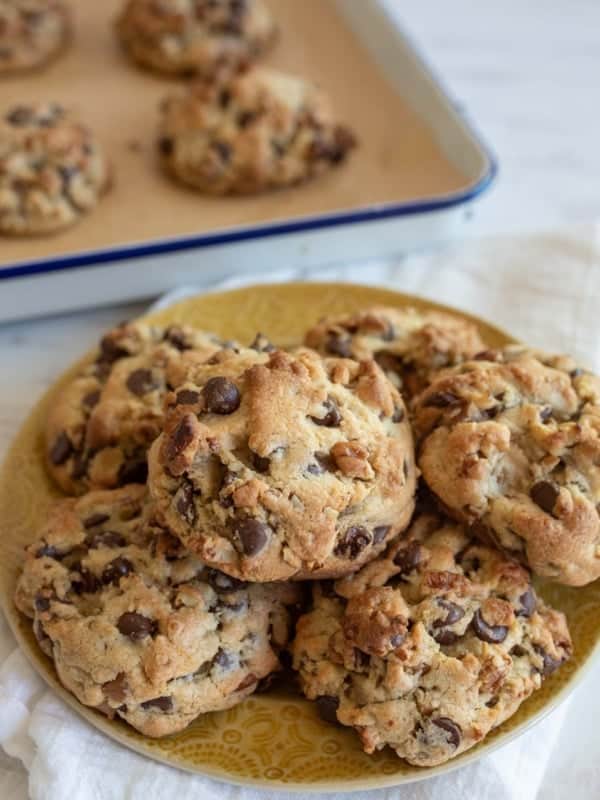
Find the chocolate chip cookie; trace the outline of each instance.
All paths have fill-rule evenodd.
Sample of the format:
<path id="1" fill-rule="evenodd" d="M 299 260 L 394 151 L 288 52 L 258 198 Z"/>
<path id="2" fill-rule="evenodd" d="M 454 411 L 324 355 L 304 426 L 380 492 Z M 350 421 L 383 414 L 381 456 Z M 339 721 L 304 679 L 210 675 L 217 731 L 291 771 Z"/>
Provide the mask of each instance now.
<path id="1" fill-rule="evenodd" d="M 60 0 L 0 0 L 0 75 L 29 70 L 43 66 L 63 50 L 71 36 L 71 16 L 65 3 Z"/>
<path id="2" fill-rule="evenodd" d="M 149 446 L 161 431 L 163 420 L 163 402 L 168 389 L 168 372 L 185 353 L 193 352 L 198 362 L 207 359 L 224 344 L 213 335 L 187 327 L 175 326 L 164 328 L 150 326 L 142 323 L 120 325 L 102 338 L 94 360 L 66 386 L 49 413 L 46 425 L 46 449 L 48 470 L 61 488 L 69 494 L 80 494 L 90 488 L 111 488 L 133 482 L 145 482 L 147 474 L 146 453 Z"/>
<path id="3" fill-rule="evenodd" d="M 173 533 L 207 563 L 235 577 L 256 581 L 339 576 L 351 572 L 383 550 L 408 524 L 411 515 L 416 481 L 412 437 L 401 396 L 373 361 L 358 362 L 341 359 L 325 359 L 307 349 L 295 352 L 219 351 L 210 361 L 191 369 L 185 381 L 168 397 L 164 431 L 149 453 L 149 486 L 162 519 Z"/>
<path id="4" fill-rule="evenodd" d="M 531 567 L 537 574 L 566 585 L 583 585 L 600 577 L 600 379 L 581 369 L 568 356 L 553 357 L 518 347 L 485 353 L 440 377 L 416 401 L 415 424 L 420 440 L 419 462 L 425 481 L 453 516 L 470 524 L 477 534 Z"/>
<path id="5" fill-rule="evenodd" d="M 438 370 L 455 365 L 475 355 L 486 348 L 476 325 L 459 316 L 432 310 L 422 311 L 412 308 L 372 307 L 352 313 L 320 320 L 305 336 L 305 344 L 325 354 L 358 359 L 374 358 L 407 399 L 412 397 L 426 386 Z"/>
<path id="6" fill-rule="evenodd" d="M 19 105 L 6 110 L 0 118 L 0 235 L 32 235 L 53 233 L 69 226 L 94 209 L 109 186 L 110 170 L 106 157 L 92 132 L 73 115 L 56 103 L 41 103 L 34 105 Z"/>
<path id="7" fill-rule="evenodd" d="M 83 704 L 122 718 L 145 735 L 156 737 L 180 731 L 202 713 L 232 707 L 256 689 L 260 681 L 279 668 L 278 651 L 287 643 L 290 619 L 286 606 L 298 602 L 300 588 L 286 584 L 250 586 L 204 566 L 196 557 L 183 550 L 179 542 L 155 524 L 145 500 L 145 487 L 131 486 L 116 490 L 91 492 L 81 498 L 60 500 L 50 511 L 40 538 L 27 549 L 24 569 L 16 588 L 16 607 L 33 620 L 34 632 L 44 652 L 53 659 L 60 681 Z"/>
<path id="8" fill-rule="evenodd" d="M 252 62 L 273 43 L 276 32 L 276 26 L 263 0 L 128 0 L 117 22 L 117 33 L 124 47 L 131 57 L 142 66 L 166 73 L 188 76 L 196 74 L 207 79 L 236 71 L 242 66 Z"/>
<path id="9" fill-rule="evenodd" d="M 222 84 L 196 83 L 184 94 L 170 96 L 163 103 L 158 142 L 159 157 L 166 171 L 176 179 L 209 194 L 246 194 L 296 184 L 322 173 L 343 162 L 356 143 L 352 131 L 337 121 L 327 96 L 315 86 L 299 78 L 271 70 L 256 68 Z"/>
<path id="10" fill-rule="evenodd" d="M 321 715 L 327 720 L 355 727 L 368 754 L 389 746 L 410 763 L 424 767 L 443 763 L 476 744 L 517 710 L 520 704 L 571 655 L 571 642 L 564 615 L 548 607 L 533 590 L 527 570 L 471 537 L 461 525 L 430 515 L 422 515 L 411 526 L 408 537 L 392 544 L 387 552 L 355 574 L 333 583 L 314 584 L 314 610 L 299 619 L 293 649 L 293 663 L 307 697 L 316 701 Z"/>

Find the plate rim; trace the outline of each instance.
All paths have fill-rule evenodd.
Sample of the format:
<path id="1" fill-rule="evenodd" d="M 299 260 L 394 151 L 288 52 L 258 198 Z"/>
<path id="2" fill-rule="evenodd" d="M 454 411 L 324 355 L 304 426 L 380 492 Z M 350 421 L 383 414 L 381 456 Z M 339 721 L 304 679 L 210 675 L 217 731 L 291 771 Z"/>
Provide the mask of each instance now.
<path id="1" fill-rule="evenodd" d="M 565 682 L 542 707 L 512 729 L 496 736 L 493 741 L 483 741 L 475 748 L 462 754 L 459 760 L 451 760 L 437 766 L 421 768 L 417 771 L 408 773 L 343 779 L 318 780 L 309 783 L 291 782 L 274 779 L 229 776 L 209 767 L 192 767 L 163 755 L 141 742 L 129 739 L 105 717 L 93 709 L 82 704 L 62 686 L 50 661 L 46 670 L 41 667 L 43 654 L 34 650 L 24 634 L 26 619 L 16 608 L 8 594 L 0 589 L 0 607 L 21 651 L 38 676 L 76 713 L 93 726 L 95 730 L 135 753 L 158 763 L 219 782 L 243 787 L 300 794 L 313 794 L 333 791 L 349 793 L 402 786 L 449 774 L 491 754 L 529 731 L 553 712 L 583 681 L 600 660 L 600 634 L 586 657 Z M 210 289 L 179 300 L 166 307 L 149 311 L 136 318 L 151 323 L 165 314 L 194 302 L 196 298 L 218 295 L 237 295 L 255 291 L 300 290 L 317 286 L 321 289 L 385 292 L 390 303 L 399 307 L 416 303 L 433 309 L 458 314 L 463 318 L 484 326 L 513 343 L 519 343 L 517 339 L 502 328 L 483 318 L 452 305 L 435 301 L 421 295 L 399 291 L 385 286 L 338 281 L 318 281 L 313 280 L 250 284 L 230 289 Z M 36 400 L 28 415 L 22 422 L 5 452 L 0 469 L 0 482 L 21 432 L 30 422 L 40 404 L 68 374 L 90 358 L 92 350 L 68 365 Z M 383 305 L 384 301 L 373 301 L 378 305 Z M 371 303 L 367 297 L 364 304 Z"/>

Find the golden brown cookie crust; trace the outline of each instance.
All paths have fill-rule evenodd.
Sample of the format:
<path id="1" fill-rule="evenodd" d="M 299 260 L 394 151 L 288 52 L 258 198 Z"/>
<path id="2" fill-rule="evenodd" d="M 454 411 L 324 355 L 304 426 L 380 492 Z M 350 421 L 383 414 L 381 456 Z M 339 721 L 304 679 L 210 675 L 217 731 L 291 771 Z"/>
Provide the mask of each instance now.
<path id="1" fill-rule="evenodd" d="M 440 377 L 416 400 L 415 427 L 420 441 L 419 462 L 425 481 L 453 516 L 472 524 L 479 535 L 530 566 L 538 575 L 569 585 L 583 585 L 600 577 L 600 520 L 597 509 L 600 497 L 600 378 L 582 370 L 568 357 L 549 356 L 524 348 L 514 347 L 482 354 L 482 360 L 468 362 Z"/>
<path id="2" fill-rule="evenodd" d="M 189 76 L 194 74 L 207 79 L 221 78 L 253 62 L 273 44 L 277 31 L 273 18 L 262 0 L 127 0 L 116 24 L 117 33 L 123 46 L 133 60 L 144 67 L 168 74 Z"/>
<path id="3" fill-rule="evenodd" d="M 355 727 L 368 754 L 389 746 L 413 765 L 430 766 L 441 764 L 473 746 L 516 711 L 520 704 L 571 654 L 571 642 L 564 615 L 546 606 L 534 593 L 527 570 L 471 537 L 462 526 L 430 514 L 417 517 L 406 537 L 390 545 L 388 551 L 351 576 L 337 581 L 315 585 L 313 610 L 299 619 L 292 653 L 305 695 L 316 701 L 323 718 Z"/>
<path id="4" fill-rule="evenodd" d="M 198 558 L 184 551 L 179 542 L 154 522 L 144 486 L 129 486 L 113 491 L 91 492 L 81 498 L 61 500 L 51 509 L 39 539 L 27 549 L 24 568 L 14 597 L 17 607 L 33 621 L 34 631 L 43 651 L 53 659 L 61 683 L 84 704 L 121 718 L 146 735 L 156 737 L 181 731 L 200 714 L 233 706 L 255 690 L 261 680 L 279 668 L 278 653 L 287 642 L 290 620 L 286 606 L 296 604 L 300 591 L 289 584 L 249 586 L 205 567 Z"/>
<path id="5" fill-rule="evenodd" d="M 0 120 L 0 234 L 21 236 L 46 234 L 56 232 L 73 224 L 94 209 L 110 185 L 110 167 L 101 147 L 93 133 L 72 114 L 56 103 L 40 103 L 33 105 L 19 105 L 6 110 Z"/>
<path id="6" fill-rule="evenodd" d="M 219 84 L 196 83 L 186 93 L 169 96 L 162 105 L 158 142 L 160 160 L 165 170 L 177 180 L 209 194 L 248 194 L 297 184 L 321 174 L 342 163 L 356 142 L 350 129 L 337 121 L 328 98 L 322 90 L 300 78 L 268 69 L 255 68 L 228 82 Z"/>
<path id="7" fill-rule="evenodd" d="M 324 354 L 359 359 L 374 358 L 407 399 L 420 392 L 440 369 L 456 365 L 487 348 L 476 325 L 459 316 L 437 311 L 420 311 L 414 308 L 372 307 L 349 314 L 323 318 L 305 334 L 305 344 Z"/>
<path id="8" fill-rule="evenodd" d="M 384 549 L 386 543 L 405 529 L 412 513 L 416 478 L 411 432 L 402 399 L 373 361 L 357 362 L 340 359 L 323 359 L 309 349 L 293 353 L 244 351 L 221 351 L 208 363 L 194 368 L 169 399 L 164 431 L 149 453 L 149 486 L 165 524 L 207 563 L 235 577 L 256 581 L 342 575 L 352 571 Z"/>

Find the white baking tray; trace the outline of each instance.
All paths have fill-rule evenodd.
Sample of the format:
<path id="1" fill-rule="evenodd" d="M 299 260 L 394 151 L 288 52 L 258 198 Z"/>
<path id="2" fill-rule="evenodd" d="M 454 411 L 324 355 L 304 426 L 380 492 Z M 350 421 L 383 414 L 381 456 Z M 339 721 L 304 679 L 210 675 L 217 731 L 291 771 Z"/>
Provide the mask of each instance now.
<path id="1" fill-rule="evenodd" d="M 153 296 L 184 283 L 207 284 L 233 274 L 264 272 L 288 267 L 312 269 L 321 265 L 396 255 L 457 236 L 471 217 L 470 206 L 490 185 L 496 173 L 496 163 L 487 147 L 401 29 L 394 0 L 336 0 L 337 7 L 394 88 L 427 125 L 448 161 L 465 176 L 464 186 L 457 191 L 406 202 L 387 202 L 346 211 L 302 216 L 187 236 L 154 240 L 9 263 L 0 268 L 0 322 L 8 320 Z"/>

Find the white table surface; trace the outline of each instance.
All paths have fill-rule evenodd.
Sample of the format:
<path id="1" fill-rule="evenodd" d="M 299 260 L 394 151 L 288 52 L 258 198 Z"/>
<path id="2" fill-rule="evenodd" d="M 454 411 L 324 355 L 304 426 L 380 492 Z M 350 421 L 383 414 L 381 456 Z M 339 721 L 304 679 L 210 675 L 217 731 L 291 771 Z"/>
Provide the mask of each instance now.
<path id="1" fill-rule="evenodd" d="M 462 102 L 497 154 L 501 170 L 497 184 L 478 206 L 469 233 L 473 235 L 551 228 L 566 223 L 600 218 L 600 0 L 505 0 L 500 4 L 473 0 L 397 0 L 399 16 L 457 99 Z M 101 331 L 123 319 L 137 315 L 144 306 L 137 304 L 0 326 L 1 391 L 0 396 L 0 455 L 39 394 L 66 365 L 95 343 Z"/>

